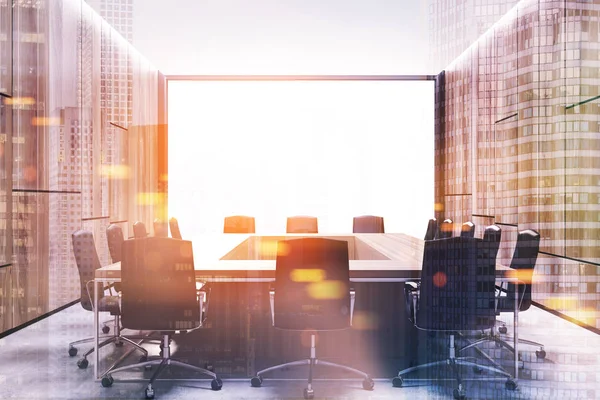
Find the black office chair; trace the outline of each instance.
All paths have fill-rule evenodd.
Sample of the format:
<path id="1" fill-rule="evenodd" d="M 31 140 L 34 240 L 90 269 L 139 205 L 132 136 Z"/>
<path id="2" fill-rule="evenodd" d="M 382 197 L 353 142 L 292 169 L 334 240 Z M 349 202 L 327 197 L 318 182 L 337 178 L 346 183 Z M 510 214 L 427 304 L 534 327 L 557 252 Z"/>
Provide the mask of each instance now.
<path id="1" fill-rule="evenodd" d="M 289 330 L 304 330 L 309 329 L 317 331 L 348 329 L 352 324 L 352 316 L 354 305 L 354 294 L 350 288 L 349 273 L 348 242 L 322 238 L 302 238 L 278 242 L 278 252 L 276 260 L 276 278 L 273 289 L 270 294 L 272 318 L 274 328 Z M 314 397 L 312 385 L 313 367 L 318 364 L 338 368 L 355 373 L 363 377 L 363 388 L 370 391 L 375 384 L 368 374 L 353 368 L 317 359 L 315 345 L 315 334 L 312 333 L 310 358 L 274 366 L 260 371 L 251 380 L 251 385 L 256 388 L 262 385 L 264 373 L 292 366 L 309 365 L 308 386 L 304 391 L 304 399 L 310 399 Z M 318 290 L 320 285 L 326 285 L 328 281 L 341 285 L 339 289 L 340 297 L 332 298 L 316 298 L 310 295 L 312 289 Z M 303 279 L 303 270 L 309 270 L 306 274 L 314 274 L 314 270 L 321 270 L 323 278 Z"/>
<path id="2" fill-rule="evenodd" d="M 124 236 L 121 227 L 115 224 L 111 224 L 106 228 L 107 241 L 110 255 L 113 263 L 120 262 L 121 260 L 121 247 L 124 240 Z"/>
<path id="3" fill-rule="evenodd" d="M 491 258 L 489 253 L 484 252 L 485 245 L 481 239 L 465 237 L 454 237 L 445 239 L 426 241 L 424 251 L 420 285 L 418 290 L 409 282 L 405 287 L 405 295 L 410 301 L 409 317 L 416 328 L 428 331 L 441 331 L 449 334 L 449 355 L 447 359 L 428 363 L 408 368 L 399 372 L 392 385 L 400 388 L 404 383 L 405 375 L 428 367 L 448 365 L 452 368 L 458 384 L 453 396 L 459 400 L 467 396 L 458 366 L 468 366 L 478 371 L 485 370 L 507 376 L 506 387 L 512 390 L 516 389 L 516 383 L 507 372 L 497 368 L 476 363 L 472 357 L 456 357 L 455 332 L 489 329 L 495 324 L 495 262 Z"/>
<path id="4" fill-rule="evenodd" d="M 518 290 L 519 306 L 519 312 L 525 311 L 529 309 L 531 305 L 531 291 L 532 279 L 539 249 L 540 236 L 535 230 L 524 230 L 518 233 L 517 241 L 510 267 L 521 271 L 518 276 L 523 283 L 519 284 L 509 283 L 506 290 L 502 284 L 498 293 L 496 312 L 498 316 L 502 312 L 514 312 L 515 306 L 514 301 L 515 295 L 515 291 Z M 473 347 L 485 342 L 495 342 L 514 353 L 514 349 L 509 342 L 512 342 L 512 336 L 501 337 L 494 332 L 494 328 L 491 328 L 489 333 L 478 340 L 470 344 L 467 348 Z M 517 343 L 540 347 L 535 353 L 537 358 L 544 359 L 546 354 L 543 344 L 530 340 L 519 338 Z M 506 334 L 508 330 L 505 324 L 501 321 L 497 321 L 502 325 L 497 330 L 502 334 Z"/>
<path id="5" fill-rule="evenodd" d="M 73 249 L 80 278 L 80 302 L 84 310 L 93 311 L 94 276 L 95 270 L 101 267 L 99 259 L 96 250 L 92 232 L 83 230 L 78 230 L 72 234 L 72 239 Z M 114 328 L 113 335 L 104 336 L 100 337 L 99 349 L 111 343 L 115 343 L 116 346 L 121 346 L 123 342 L 127 342 L 131 344 L 145 355 L 147 355 L 147 351 L 128 337 L 122 336 L 119 322 L 120 310 L 118 296 L 106 296 L 103 289 L 98 295 L 98 312 L 109 312 L 114 318 Z M 70 343 L 68 352 L 71 357 L 77 356 L 78 351 L 76 345 L 86 343 L 93 342 L 95 338 L 92 337 L 75 341 Z M 79 368 L 84 369 L 89 365 L 87 358 L 94 350 L 92 346 L 77 363 Z M 103 328 L 103 332 L 108 333 L 109 329 Z M 135 336 L 132 338 L 139 338 Z"/>
<path id="6" fill-rule="evenodd" d="M 467 221 L 461 225 L 461 229 L 460 236 L 463 237 L 474 237 L 475 233 L 475 225 L 472 221 Z"/>
<path id="7" fill-rule="evenodd" d="M 153 222 L 153 224 L 154 236 L 159 237 L 168 237 L 168 227 L 167 223 L 158 218 L 156 218 Z"/>
<path id="8" fill-rule="evenodd" d="M 384 225 L 384 221 L 383 217 L 368 215 L 353 217 L 353 233 L 385 233 Z"/>
<path id="9" fill-rule="evenodd" d="M 121 227 L 115 224 L 111 224 L 106 228 L 107 241 L 110 255 L 113 263 L 120 262 L 121 260 L 121 247 L 124 240 L 124 236 Z M 121 286 L 119 282 L 113 284 L 114 289 L 118 292 L 122 291 L 121 290 Z"/>
<path id="10" fill-rule="evenodd" d="M 109 388 L 114 382 L 112 375 L 121 371 L 158 365 L 145 390 L 145 396 L 149 399 L 154 397 L 153 384 L 165 367 L 176 366 L 204 374 L 212 377 L 211 390 L 221 390 L 222 382 L 215 373 L 199 367 L 172 359 L 170 353 L 171 336 L 177 332 L 188 332 L 201 327 L 205 316 L 205 307 L 207 293 L 196 289 L 192 245 L 190 241 L 161 237 L 149 237 L 147 238 L 126 240 L 123 244 L 122 253 L 121 272 L 123 291 L 121 306 L 123 327 L 132 329 L 161 332 L 162 336 L 161 355 L 157 357 L 149 357 L 148 361 L 113 369 L 102 377 L 102 385 Z"/>
<path id="11" fill-rule="evenodd" d="M 255 217 L 236 215 L 238 216 L 230 216 L 224 218 L 224 226 L 223 233 L 242 233 L 255 234 Z"/>
<path id="12" fill-rule="evenodd" d="M 436 235 L 438 231 L 438 226 L 436 218 L 431 218 L 433 219 L 429 219 L 426 233 L 424 239 L 425 240 L 434 240 Z"/>
<path id="13" fill-rule="evenodd" d="M 139 221 L 138 221 L 133 224 L 134 238 L 143 238 L 148 236 L 148 234 L 144 223 Z"/>
<path id="14" fill-rule="evenodd" d="M 308 216 L 295 216 L 293 217 L 288 217 L 286 225 L 286 232 L 289 233 L 318 233 L 318 221 L 316 217 Z"/>
<path id="15" fill-rule="evenodd" d="M 498 299 L 497 312 L 514 312 L 514 306 L 515 290 L 519 292 L 519 312 L 527 311 L 530 308 L 532 301 L 531 293 L 533 276 L 539 250 L 540 237 L 539 233 L 534 230 L 528 229 L 518 233 L 517 241 L 511 262 L 510 268 L 520 270 L 519 275 L 519 280 L 524 282 L 520 284 L 508 283 L 506 291 L 506 296 L 501 295 Z M 524 344 L 535 346 L 540 348 L 536 353 L 537 357 L 543 359 L 546 355 L 543 344 L 522 338 L 519 338 L 518 342 Z M 514 352 L 513 348 L 505 342 L 513 339 L 507 336 L 504 342 L 506 343 L 505 347 Z M 503 324 L 499 329 L 499 333 L 507 333 L 507 327 Z"/>
<path id="16" fill-rule="evenodd" d="M 440 239 L 449 238 L 453 236 L 453 221 L 450 219 L 446 219 L 440 224 L 439 224 L 435 239 Z"/>
<path id="17" fill-rule="evenodd" d="M 169 221 L 169 225 L 171 233 L 172 238 L 177 239 L 182 239 L 182 237 L 178 223 L 178 221 L 176 218 L 172 217 Z"/>

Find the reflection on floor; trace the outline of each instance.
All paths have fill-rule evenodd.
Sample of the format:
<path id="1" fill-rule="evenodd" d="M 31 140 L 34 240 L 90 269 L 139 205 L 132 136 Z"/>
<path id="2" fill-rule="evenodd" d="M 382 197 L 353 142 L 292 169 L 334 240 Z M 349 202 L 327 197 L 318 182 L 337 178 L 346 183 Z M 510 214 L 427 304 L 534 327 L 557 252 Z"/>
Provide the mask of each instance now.
<path id="1" fill-rule="evenodd" d="M 0 340 L 0 398 L 13 399 L 37 399 L 144 398 L 144 383 L 115 383 L 111 388 L 104 388 L 92 379 L 93 369 L 91 364 L 86 370 L 76 367 L 77 357 L 70 358 L 66 349 L 69 342 L 90 335 L 93 315 L 76 305 L 16 333 Z M 600 336 L 594 334 L 541 310 L 532 307 L 528 312 L 521 315 L 520 337 L 544 343 L 547 355 L 545 360 L 537 360 L 534 347 L 522 346 L 523 367 L 520 373 L 519 388 L 515 391 L 505 390 L 504 381 L 488 382 L 470 380 L 488 376 L 465 370 L 467 397 L 475 399 L 544 399 L 567 398 L 589 399 L 600 398 Z M 210 391 L 210 381 L 161 381 L 155 387 L 157 399 L 180 399 L 187 398 L 224 399 L 301 399 L 305 382 L 298 380 L 265 380 L 262 388 L 251 388 L 248 379 L 225 380 L 222 391 L 216 392 Z M 342 399 L 440 399 L 453 398 L 454 381 L 423 382 L 407 381 L 404 388 L 393 388 L 390 379 L 376 379 L 374 391 L 363 391 L 360 380 L 326 380 L 314 382 L 315 398 Z M 493 345 L 484 347 L 485 352 L 498 361 L 511 372 L 512 354 Z M 118 348 L 112 347 L 101 353 L 102 357 L 113 358 L 126 351 L 128 347 Z M 127 362 L 134 362 L 140 356 L 134 353 Z M 298 379 L 306 376 L 304 370 L 298 369 Z M 510 322 L 512 315 L 502 315 L 504 321 Z M 157 345 L 148 346 L 152 353 L 156 353 Z M 446 350 L 439 352 L 439 359 L 447 355 Z M 429 338 L 442 343 L 446 338 Z M 442 377 L 452 377 L 441 372 Z M 129 377 L 135 377 L 135 371 Z"/>

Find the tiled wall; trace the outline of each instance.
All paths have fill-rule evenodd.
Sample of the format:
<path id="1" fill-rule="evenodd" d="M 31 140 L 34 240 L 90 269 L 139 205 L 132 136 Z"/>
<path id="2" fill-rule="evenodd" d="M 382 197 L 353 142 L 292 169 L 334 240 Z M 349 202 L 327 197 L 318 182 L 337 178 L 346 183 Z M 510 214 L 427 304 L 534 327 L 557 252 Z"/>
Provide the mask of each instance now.
<path id="1" fill-rule="evenodd" d="M 102 265 L 110 262 L 104 229 L 112 222 L 118 222 L 129 237 L 133 222 L 140 220 L 150 227 L 154 217 L 162 217 L 162 195 L 158 193 L 160 173 L 157 164 L 159 135 L 163 134 L 164 77 L 125 40 L 82 0 L 2 0 L 0 5 L 0 87 L 2 94 L 0 105 L 0 265 L 7 265 L 0 269 L 0 332 L 19 325 L 79 298 L 79 278 L 71 246 L 71 233 L 80 228 L 92 230 Z M 4 22 L 11 20 L 11 11 L 14 30 L 8 29 Z"/>
<path id="2" fill-rule="evenodd" d="M 445 109 L 436 113 L 436 198 L 438 217 L 452 218 L 457 224 L 469 220 L 477 223 L 479 235 L 486 225 L 495 222 L 503 227 L 503 244 L 499 256 L 510 262 L 517 231 L 528 228 L 536 229 L 541 235 L 541 253 L 535 272 L 534 300 L 600 329 L 600 112 L 599 86 L 600 81 L 600 2 L 523 0 L 450 65 L 438 78 L 436 105 Z"/>

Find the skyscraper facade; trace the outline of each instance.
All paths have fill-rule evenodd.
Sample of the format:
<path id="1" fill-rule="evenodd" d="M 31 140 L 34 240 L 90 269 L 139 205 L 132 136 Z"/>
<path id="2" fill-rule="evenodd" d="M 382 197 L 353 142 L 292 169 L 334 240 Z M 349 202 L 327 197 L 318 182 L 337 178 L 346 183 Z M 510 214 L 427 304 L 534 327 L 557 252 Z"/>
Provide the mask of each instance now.
<path id="1" fill-rule="evenodd" d="M 519 0 L 429 0 L 429 26 L 430 64 L 434 71 L 440 71 L 454 60 L 515 5 Z"/>
<path id="2" fill-rule="evenodd" d="M 493 222 L 503 228 L 502 245 L 499 255 L 505 264 L 510 264 L 517 231 L 535 228 L 541 235 L 540 253 L 534 275 L 533 298 L 537 304 L 551 308 L 590 326 L 600 329 L 600 167 L 599 92 L 600 4 L 570 0 L 564 2 L 523 0 L 438 75 L 436 94 L 436 132 L 435 136 L 436 198 L 438 217 L 450 218 L 459 223 L 472 219 L 480 229 Z"/>
<path id="3" fill-rule="evenodd" d="M 162 92 L 160 73 L 132 47 L 128 41 L 81 0 L 32 1 L 14 0 L 7 2 L 0 1 L 0 33 L 0 102 L 0 333 L 78 300 L 81 287 L 72 249 L 71 234 L 78 229 L 92 230 L 101 264 L 110 262 L 105 235 L 109 223 L 119 223 L 127 236 L 127 227 L 137 220 L 152 222 L 155 204 L 147 201 L 140 205 L 137 195 L 141 187 L 150 199 L 157 190 L 156 163 L 159 104 Z M 7 30 L 4 21 L 10 21 L 12 26 Z M 12 44 L 6 52 L 6 43 Z"/>
<path id="4" fill-rule="evenodd" d="M 134 0 L 85 0 L 94 10 L 98 14 L 124 38 L 131 44 L 133 41 L 133 12 Z"/>

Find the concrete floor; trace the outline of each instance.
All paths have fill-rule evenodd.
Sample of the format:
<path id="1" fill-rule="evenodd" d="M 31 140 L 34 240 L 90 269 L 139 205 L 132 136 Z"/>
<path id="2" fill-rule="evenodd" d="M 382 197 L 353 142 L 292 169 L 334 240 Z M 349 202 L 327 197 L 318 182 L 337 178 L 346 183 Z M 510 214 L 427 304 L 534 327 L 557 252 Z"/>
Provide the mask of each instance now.
<path id="1" fill-rule="evenodd" d="M 110 388 L 103 388 L 100 383 L 93 380 L 93 368 L 79 369 L 76 365 L 78 357 L 69 357 L 67 350 L 68 342 L 91 335 L 92 315 L 76 305 L 0 340 L 0 399 L 144 399 L 145 383 L 117 382 Z M 469 371 L 465 372 L 468 399 L 589 399 L 600 398 L 600 336 L 594 334 L 539 309 L 532 308 L 521 316 L 520 337 L 543 342 L 548 356 L 543 360 L 536 359 L 534 347 L 522 346 L 523 368 L 520 373 L 519 388 L 515 391 L 505 390 L 504 380 L 492 382 L 470 380 L 492 375 L 477 375 Z M 251 388 L 248 379 L 225 379 L 222 391 L 210 391 L 210 379 L 193 381 L 160 381 L 155 386 L 155 399 L 302 399 L 302 393 L 306 383 L 300 380 L 265 379 L 262 388 Z M 455 381 L 450 380 L 433 382 L 407 381 L 403 388 L 393 388 L 390 379 L 376 379 L 374 391 L 362 390 L 361 380 L 318 380 L 314 381 L 315 399 L 363 400 L 412 399 L 451 399 Z M 507 368 L 511 363 L 511 354 L 490 344 L 484 351 Z M 103 359 L 114 357 L 126 351 L 126 347 L 119 349 L 113 347 L 101 352 Z M 140 377 L 141 372 L 132 372 L 121 376 Z M 305 376 L 306 371 L 298 368 L 298 378 Z M 452 378 L 447 372 L 437 376 Z M 512 316 L 506 315 L 504 320 L 510 321 Z"/>

